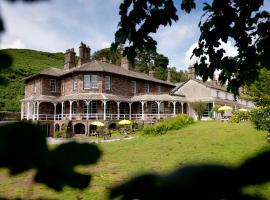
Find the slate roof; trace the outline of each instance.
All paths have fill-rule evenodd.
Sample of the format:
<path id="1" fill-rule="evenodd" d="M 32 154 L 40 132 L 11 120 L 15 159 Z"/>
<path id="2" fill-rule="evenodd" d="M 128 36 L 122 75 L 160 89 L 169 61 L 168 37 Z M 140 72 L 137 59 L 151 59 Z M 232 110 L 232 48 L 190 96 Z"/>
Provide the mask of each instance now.
<path id="1" fill-rule="evenodd" d="M 58 77 L 64 76 L 77 72 L 105 72 L 113 74 L 115 74 L 123 76 L 130 77 L 143 80 L 151 81 L 168 85 L 173 86 L 175 86 L 175 84 L 154 78 L 151 77 L 144 73 L 142 73 L 130 70 L 127 70 L 120 66 L 115 65 L 100 61 L 94 60 L 80 66 L 72 68 L 73 69 L 67 70 L 56 68 L 50 68 L 46 70 L 40 72 L 36 74 L 26 78 L 25 80 L 29 79 L 38 75 L 46 75 Z"/>

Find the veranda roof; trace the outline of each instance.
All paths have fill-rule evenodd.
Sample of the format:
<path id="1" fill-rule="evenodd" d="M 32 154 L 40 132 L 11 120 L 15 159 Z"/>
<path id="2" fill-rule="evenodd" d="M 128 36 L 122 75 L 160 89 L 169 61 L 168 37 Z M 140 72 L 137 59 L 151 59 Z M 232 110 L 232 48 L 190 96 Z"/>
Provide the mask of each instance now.
<path id="1" fill-rule="evenodd" d="M 187 99 L 183 97 L 166 94 L 148 94 L 136 95 L 132 97 L 128 97 L 124 96 L 111 94 L 101 93 L 78 93 L 76 94 L 75 94 L 63 96 L 58 97 L 45 95 L 33 96 L 28 97 L 21 100 L 23 102 L 33 101 L 48 102 L 60 102 L 72 100 L 72 101 L 85 100 L 90 100 L 88 101 L 95 100 L 100 100 L 128 102 L 152 101 L 168 101 L 170 102 L 175 101 L 184 102 L 188 102 L 188 100 Z"/>

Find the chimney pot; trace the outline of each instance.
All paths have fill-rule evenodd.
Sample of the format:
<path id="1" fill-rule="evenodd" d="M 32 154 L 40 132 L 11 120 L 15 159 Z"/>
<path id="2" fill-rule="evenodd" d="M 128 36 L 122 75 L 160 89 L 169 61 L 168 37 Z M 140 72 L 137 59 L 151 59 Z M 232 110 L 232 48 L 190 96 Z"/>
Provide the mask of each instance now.
<path id="1" fill-rule="evenodd" d="M 86 46 L 86 43 L 85 45 L 82 41 L 79 48 L 79 58 L 78 65 L 81 65 L 90 61 L 91 54 L 91 50 L 89 46 Z"/>

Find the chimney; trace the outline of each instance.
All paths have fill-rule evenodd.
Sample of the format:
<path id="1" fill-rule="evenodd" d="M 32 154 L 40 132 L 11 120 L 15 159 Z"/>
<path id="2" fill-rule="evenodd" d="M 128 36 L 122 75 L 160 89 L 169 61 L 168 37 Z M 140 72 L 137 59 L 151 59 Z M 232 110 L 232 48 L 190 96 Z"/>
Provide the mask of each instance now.
<path id="1" fill-rule="evenodd" d="M 65 55 L 65 60 L 64 69 L 67 70 L 68 70 L 75 67 L 76 65 L 75 60 L 75 56 L 76 54 L 73 48 L 71 49 L 67 49 Z"/>
<path id="2" fill-rule="evenodd" d="M 131 63 L 127 58 L 127 56 L 123 57 L 122 55 L 121 62 L 121 67 L 122 67 L 127 70 L 132 70 L 133 68 L 132 64 Z"/>
<path id="3" fill-rule="evenodd" d="M 79 48 L 79 58 L 78 65 L 81 65 L 90 61 L 91 51 L 90 47 L 85 45 L 82 41 Z"/>
<path id="4" fill-rule="evenodd" d="M 171 69 L 168 69 L 167 72 L 167 82 L 171 82 Z"/>
<path id="5" fill-rule="evenodd" d="M 151 78 L 155 78 L 155 71 L 151 70 L 149 71 L 149 75 Z"/>
<path id="6" fill-rule="evenodd" d="M 191 79 L 195 80 L 193 79 L 196 79 L 196 77 L 194 65 L 189 65 L 188 70 L 188 77 L 189 81 Z"/>
<path id="7" fill-rule="evenodd" d="M 219 83 L 217 78 L 214 74 L 213 79 L 214 80 L 211 80 L 212 85 L 216 86 L 220 84 Z"/>

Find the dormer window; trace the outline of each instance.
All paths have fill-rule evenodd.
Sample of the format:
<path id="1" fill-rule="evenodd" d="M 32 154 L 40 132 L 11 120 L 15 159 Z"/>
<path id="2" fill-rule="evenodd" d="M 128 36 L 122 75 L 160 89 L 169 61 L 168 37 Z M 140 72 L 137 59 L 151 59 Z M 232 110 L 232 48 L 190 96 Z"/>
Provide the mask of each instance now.
<path id="1" fill-rule="evenodd" d="M 105 81 L 104 79 L 105 85 L 105 90 L 111 90 L 111 76 L 105 76 Z"/>
<path id="2" fill-rule="evenodd" d="M 57 90 L 56 79 L 50 79 L 50 91 L 52 92 L 56 92 Z"/>
<path id="3" fill-rule="evenodd" d="M 73 90 L 77 90 L 78 86 L 78 82 L 77 79 L 73 79 Z"/>
<path id="4" fill-rule="evenodd" d="M 137 92 L 136 81 L 132 81 L 131 84 L 131 90 L 132 94 L 136 94 Z"/>
<path id="5" fill-rule="evenodd" d="M 84 89 L 94 89 L 98 88 L 98 76 L 96 75 L 84 75 Z"/>

